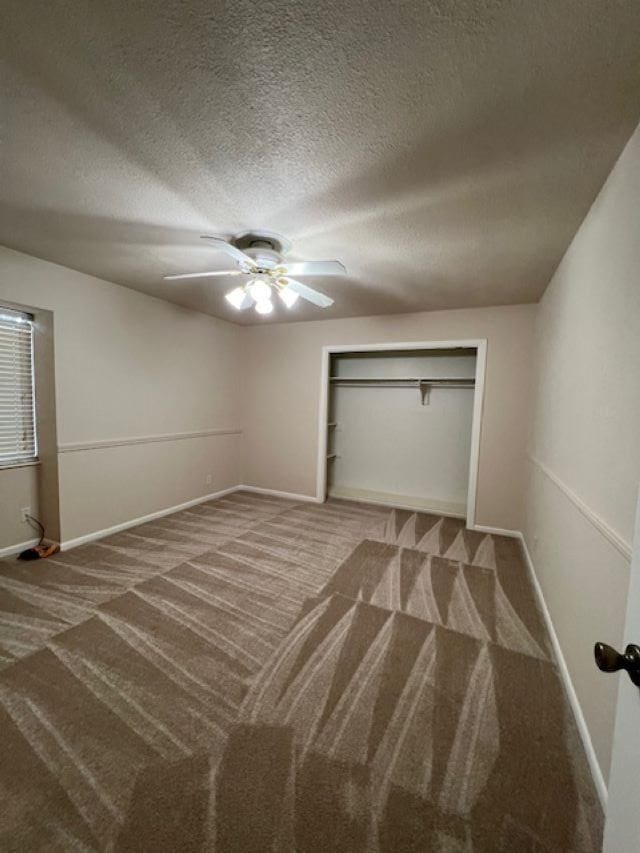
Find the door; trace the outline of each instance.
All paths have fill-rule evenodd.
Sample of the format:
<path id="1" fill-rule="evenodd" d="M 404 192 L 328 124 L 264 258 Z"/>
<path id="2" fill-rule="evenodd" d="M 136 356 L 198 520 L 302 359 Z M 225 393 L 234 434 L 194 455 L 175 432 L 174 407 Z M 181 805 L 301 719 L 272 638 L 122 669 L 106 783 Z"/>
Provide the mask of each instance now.
<path id="1" fill-rule="evenodd" d="M 640 687 L 634 685 L 625 672 L 618 676 L 620 680 L 616 716 L 603 849 L 604 853 L 635 853 L 640 850 Z M 637 513 L 632 556 L 626 620 L 623 643 L 640 646 L 640 498 Z"/>

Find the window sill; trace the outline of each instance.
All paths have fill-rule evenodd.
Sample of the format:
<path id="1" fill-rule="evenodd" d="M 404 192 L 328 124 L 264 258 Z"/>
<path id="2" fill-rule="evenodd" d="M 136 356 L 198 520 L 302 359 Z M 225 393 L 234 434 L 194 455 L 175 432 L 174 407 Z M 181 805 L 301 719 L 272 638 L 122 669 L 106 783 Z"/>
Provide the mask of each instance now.
<path id="1" fill-rule="evenodd" d="M 17 468 L 39 466 L 42 462 L 38 459 L 5 463 L 0 463 L 0 471 L 13 469 Z"/>

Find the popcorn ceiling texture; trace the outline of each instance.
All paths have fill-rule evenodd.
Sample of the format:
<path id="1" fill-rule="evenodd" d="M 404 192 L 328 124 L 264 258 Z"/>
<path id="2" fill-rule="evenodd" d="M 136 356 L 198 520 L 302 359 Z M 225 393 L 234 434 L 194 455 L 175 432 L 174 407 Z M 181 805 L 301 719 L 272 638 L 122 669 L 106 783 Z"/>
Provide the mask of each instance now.
<path id="1" fill-rule="evenodd" d="M 599 0 L 387 2 L 383 0 L 247 2 L 108 0 L 4 0 L 2 33 L 3 137 L 0 172 L 0 243 L 236 322 L 266 322 L 252 312 L 239 316 L 224 303 L 225 279 L 163 283 L 163 274 L 227 267 L 227 260 L 200 243 L 202 231 L 227 235 L 256 226 L 278 231 L 294 241 L 292 256 L 306 259 L 339 257 L 348 267 L 349 279 L 315 280 L 337 303 L 327 311 L 301 304 L 290 314 L 280 305 L 270 320 L 311 319 L 537 301 L 637 121 L 640 90 L 640 3 L 630 0 L 602 4 Z"/>

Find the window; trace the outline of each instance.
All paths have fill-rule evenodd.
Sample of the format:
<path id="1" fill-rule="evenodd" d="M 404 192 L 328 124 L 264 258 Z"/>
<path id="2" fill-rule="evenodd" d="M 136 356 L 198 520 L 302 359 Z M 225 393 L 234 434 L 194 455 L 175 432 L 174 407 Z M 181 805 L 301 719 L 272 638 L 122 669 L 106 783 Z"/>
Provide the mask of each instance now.
<path id="1" fill-rule="evenodd" d="M 35 421 L 35 406 L 33 364 L 33 319 L 31 315 L 0 307 L 0 467 L 9 467 L 23 465 L 37 460 L 37 445 Z"/>

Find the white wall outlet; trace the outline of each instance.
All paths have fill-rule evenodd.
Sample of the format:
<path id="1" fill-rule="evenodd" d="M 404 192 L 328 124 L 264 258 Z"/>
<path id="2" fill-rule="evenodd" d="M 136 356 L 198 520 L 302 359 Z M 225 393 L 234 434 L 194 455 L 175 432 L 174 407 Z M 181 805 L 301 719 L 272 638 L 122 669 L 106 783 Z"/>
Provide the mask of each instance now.
<path id="1" fill-rule="evenodd" d="M 20 509 L 20 514 L 21 522 L 24 523 L 28 523 L 28 518 L 26 517 L 31 515 L 31 508 L 29 507 L 24 507 Z"/>
<path id="2" fill-rule="evenodd" d="M 205 484 L 207 485 L 211 485 L 212 483 L 212 474 L 207 474 L 205 478 Z"/>

